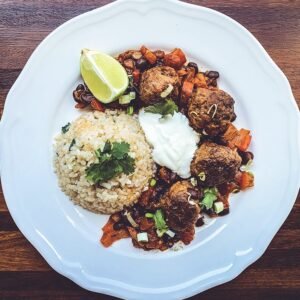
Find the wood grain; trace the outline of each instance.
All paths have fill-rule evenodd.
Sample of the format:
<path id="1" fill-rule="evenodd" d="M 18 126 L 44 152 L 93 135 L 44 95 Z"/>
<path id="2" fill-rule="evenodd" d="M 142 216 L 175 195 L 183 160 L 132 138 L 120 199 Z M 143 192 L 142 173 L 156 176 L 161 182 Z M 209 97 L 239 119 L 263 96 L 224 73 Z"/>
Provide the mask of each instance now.
<path id="1" fill-rule="evenodd" d="M 0 116 L 2 112 L 6 95 L 34 49 L 46 35 L 62 23 L 75 16 L 110 2 L 109 0 L 84 0 L 80 1 L 66 0 L 26 0 L 0 0 Z M 110 297 L 86 291 L 52 270 L 46 262 L 18 230 L 8 211 L 1 188 L 0 191 L 0 299 L 86 299 L 113 299 Z M 265 299 L 300 299 L 300 194 L 290 215 L 271 243 L 264 255 L 235 279 L 230 282 L 207 291 L 190 299 L 242 299 L 248 300 Z M 212 8 L 224 13 L 238 21 L 254 34 L 283 71 L 287 75 L 298 103 L 300 106 L 300 1 L 284 0 L 250 0 L 246 1 L 234 0 L 221 1 L 197 0 L 184 1 Z"/>

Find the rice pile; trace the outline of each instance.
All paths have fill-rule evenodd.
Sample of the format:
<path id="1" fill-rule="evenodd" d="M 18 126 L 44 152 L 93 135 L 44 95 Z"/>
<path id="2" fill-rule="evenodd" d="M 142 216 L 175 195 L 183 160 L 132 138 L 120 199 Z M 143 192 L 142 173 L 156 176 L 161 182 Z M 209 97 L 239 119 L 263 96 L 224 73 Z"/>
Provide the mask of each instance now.
<path id="1" fill-rule="evenodd" d="M 54 147 L 56 152 L 54 162 L 55 171 L 58 177 L 60 187 L 75 203 L 94 212 L 110 214 L 122 210 L 124 206 L 131 205 L 137 201 L 142 191 L 147 189 L 148 183 L 153 174 L 154 164 L 152 160 L 151 149 L 146 140 L 143 132 L 136 118 L 119 111 L 106 110 L 105 113 L 95 111 L 84 114 L 74 121 L 66 133 L 62 133 L 56 137 Z M 98 162 L 95 151 L 100 148 L 102 149 L 106 141 L 119 142 L 124 141 L 130 144 L 130 150 L 129 155 L 135 159 L 135 169 L 133 173 L 128 175 L 121 174 L 104 183 L 97 186 L 89 182 L 86 178 L 86 168 L 92 164 Z M 74 145 L 69 150 L 72 140 Z"/>

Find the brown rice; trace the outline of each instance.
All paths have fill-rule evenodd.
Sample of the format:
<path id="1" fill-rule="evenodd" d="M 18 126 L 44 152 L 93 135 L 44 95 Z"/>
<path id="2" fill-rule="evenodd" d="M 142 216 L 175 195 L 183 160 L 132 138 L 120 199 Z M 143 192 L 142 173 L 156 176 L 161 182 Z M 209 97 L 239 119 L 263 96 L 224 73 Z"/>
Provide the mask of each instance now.
<path id="1" fill-rule="evenodd" d="M 149 180 L 153 176 L 154 165 L 151 153 L 151 149 L 146 140 L 143 132 L 136 118 L 119 111 L 106 110 L 105 112 L 89 112 L 82 115 L 72 123 L 68 131 L 57 136 L 55 140 L 55 153 L 54 165 L 58 178 L 61 189 L 77 204 L 94 212 L 110 214 L 122 210 L 124 206 L 131 205 L 137 201 L 142 191 L 147 189 Z M 116 142 L 125 141 L 130 144 L 130 154 L 135 160 L 135 171 L 129 175 L 122 174 L 102 184 L 98 187 L 91 183 L 87 180 L 85 171 L 88 166 L 97 161 L 95 150 L 102 148 L 107 140 Z M 76 143 L 68 150 L 73 140 Z"/>

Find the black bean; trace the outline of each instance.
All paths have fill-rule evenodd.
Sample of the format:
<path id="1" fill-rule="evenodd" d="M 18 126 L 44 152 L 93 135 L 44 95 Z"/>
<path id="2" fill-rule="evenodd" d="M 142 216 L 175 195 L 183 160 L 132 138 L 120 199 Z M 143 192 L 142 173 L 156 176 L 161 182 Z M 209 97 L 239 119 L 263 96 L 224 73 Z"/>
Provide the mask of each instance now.
<path id="1" fill-rule="evenodd" d="M 219 72 L 215 71 L 208 71 L 204 74 L 209 78 L 211 79 L 215 79 L 219 78 Z"/>
<path id="2" fill-rule="evenodd" d="M 189 193 L 191 194 L 191 198 L 197 200 L 195 199 L 199 199 L 201 198 L 201 194 L 200 190 L 199 190 L 195 188 L 188 188 L 188 193 Z"/>
<path id="3" fill-rule="evenodd" d="M 154 53 L 158 59 L 163 59 L 165 55 L 165 52 L 161 50 L 158 50 L 154 51 Z"/>
<path id="4" fill-rule="evenodd" d="M 114 223 L 113 228 L 114 230 L 118 230 L 123 229 L 125 228 L 125 224 L 121 222 L 116 222 L 118 223 Z"/>
<path id="5" fill-rule="evenodd" d="M 82 102 L 80 97 L 82 93 L 82 91 L 80 90 L 74 90 L 73 93 L 73 97 L 76 102 L 81 103 Z"/>
<path id="6" fill-rule="evenodd" d="M 140 215 L 138 208 L 135 206 L 132 208 L 131 215 L 134 219 L 139 217 Z"/>
<path id="7" fill-rule="evenodd" d="M 221 216 L 224 216 L 228 214 L 229 214 L 230 211 L 228 207 L 227 209 L 225 209 L 217 215 Z"/>
<path id="8" fill-rule="evenodd" d="M 198 73 L 199 69 L 198 70 L 198 65 L 197 64 L 193 62 L 189 62 L 187 66 L 190 67 L 194 68 L 195 69 L 195 73 Z"/>
<path id="9" fill-rule="evenodd" d="M 231 120 L 231 122 L 235 121 L 237 117 L 235 113 L 233 112 Z"/>
<path id="10" fill-rule="evenodd" d="M 146 69 L 148 66 L 148 62 L 145 60 L 147 59 L 141 58 L 137 60 L 136 63 L 136 68 L 137 68 L 142 71 Z"/>
<path id="11" fill-rule="evenodd" d="M 246 165 L 250 160 L 253 160 L 254 156 L 252 152 L 248 151 L 247 152 L 239 151 L 238 152 L 239 154 L 242 159 L 242 165 Z"/>
<path id="12" fill-rule="evenodd" d="M 200 217 L 196 222 L 195 226 L 197 227 L 201 227 L 202 226 L 206 223 L 204 223 L 203 217 Z"/>
<path id="13" fill-rule="evenodd" d="M 177 179 L 177 174 L 175 172 L 171 172 L 170 175 L 170 180 L 171 182 L 175 182 L 178 178 Z"/>
<path id="14" fill-rule="evenodd" d="M 85 86 L 83 84 L 79 84 L 76 88 L 76 91 L 81 91 L 85 90 Z"/>
<path id="15" fill-rule="evenodd" d="M 164 64 L 163 60 L 159 59 L 158 58 L 155 64 L 155 66 L 163 66 Z"/>
<path id="16" fill-rule="evenodd" d="M 217 87 L 217 80 L 216 79 L 212 79 L 209 84 L 210 86 Z"/>
<path id="17" fill-rule="evenodd" d="M 80 97 L 81 101 L 86 104 L 90 104 L 91 103 L 94 98 L 95 100 L 94 96 L 91 95 L 86 93 L 82 93 Z"/>

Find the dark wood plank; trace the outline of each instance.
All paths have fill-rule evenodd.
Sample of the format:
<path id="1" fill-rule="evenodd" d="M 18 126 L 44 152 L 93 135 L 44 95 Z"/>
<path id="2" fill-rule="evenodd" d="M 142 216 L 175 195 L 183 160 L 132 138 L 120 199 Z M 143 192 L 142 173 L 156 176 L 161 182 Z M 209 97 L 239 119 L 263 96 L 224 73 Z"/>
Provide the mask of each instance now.
<path id="1" fill-rule="evenodd" d="M 14 271 L 49 271 L 51 268 L 40 255 L 37 251 L 25 238 L 19 231 L 11 232 L 0 231 L 0 272 L 7 271 L 13 272 Z M 1 297 L 1 291 L 0 293 L 0 299 Z"/>
<path id="2" fill-rule="evenodd" d="M 25 1 L 17 0 L 0 0 L 0 51 L 1 55 L 0 66 L 0 117 L 7 93 L 19 74 L 32 52 L 44 37 L 62 23 L 75 16 L 110 2 L 110 0 L 83 0 L 79 1 L 67 0 L 29 0 Z M 112 299 L 111 297 L 100 295 L 86 291 L 67 279 L 53 271 L 39 254 L 18 230 L 7 210 L 3 194 L 0 187 L 0 299 L 75 299 Z M 266 252 L 260 259 L 232 281 L 191 298 L 192 299 L 241 299 L 245 300 L 268 299 L 300 299 L 300 195 L 290 215 L 271 243 Z M 221 0 L 189 0 L 185 1 L 212 8 L 224 13 L 238 21 L 254 34 L 266 49 L 270 55 L 287 76 L 292 86 L 295 97 L 300 105 L 300 25 L 299 21 L 300 9 L 300 1 L 292 0 L 250 0 L 246 1 L 232 0 L 225 1 Z"/>

